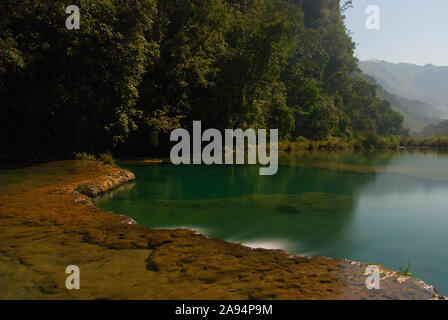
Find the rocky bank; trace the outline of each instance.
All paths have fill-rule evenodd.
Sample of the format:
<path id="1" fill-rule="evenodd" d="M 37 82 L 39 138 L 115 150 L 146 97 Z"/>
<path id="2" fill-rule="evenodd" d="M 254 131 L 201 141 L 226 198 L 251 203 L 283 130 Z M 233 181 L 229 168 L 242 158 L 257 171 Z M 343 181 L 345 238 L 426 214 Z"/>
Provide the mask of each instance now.
<path id="1" fill-rule="evenodd" d="M 0 171 L 0 299 L 431 299 L 440 298 L 433 288 L 414 278 L 403 277 L 393 271 L 381 270 L 381 290 L 367 290 L 365 285 L 367 264 L 320 257 L 298 257 L 279 250 L 252 249 L 241 245 L 208 238 L 191 230 L 154 230 L 138 225 L 131 218 L 110 212 L 104 212 L 95 207 L 88 196 L 95 196 L 136 178 L 131 172 L 98 162 L 82 160 L 53 162 L 34 167 Z M 67 265 L 77 265 L 81 272 L 81 289 L 69 291 L 65 286 Z"/>

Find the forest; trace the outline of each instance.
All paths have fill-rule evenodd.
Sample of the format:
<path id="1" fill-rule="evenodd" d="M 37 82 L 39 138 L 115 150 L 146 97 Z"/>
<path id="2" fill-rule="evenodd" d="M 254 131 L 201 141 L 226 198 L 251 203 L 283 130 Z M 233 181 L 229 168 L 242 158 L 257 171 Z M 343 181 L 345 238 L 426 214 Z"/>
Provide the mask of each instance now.
<path id="1" fill-rule="evenodd" d="M 0 7 L 0 101 L 2 120 L 0 131 L 0 161 L 39 161 L 69 157 L 75 152 L 100 153 L 110 151 L 119 157 L 142 156 L 165 153 L 170 149 L 169 134 L 176 128 L 190 128 L 194 120 L 201 120 L 204 128 L 254 128 L 277 128 L 281 141 L 324 140 L 335 137 L 348 141 L 366 133 L 380 136 L 407 135 L 402 126 L 403 117 L 392 110 L 390 102 L 376 98 L 376 88 L 358 76 L 358 62 L 354 55 L 355 46 L 344 24 L 344 11 L 350 7 L 351 1 L 323 0 L 74 0 L 69 3 L 80 7 L 80 30 L 66 29 L 66 3 L 61 0 L 2 0 Z"/>

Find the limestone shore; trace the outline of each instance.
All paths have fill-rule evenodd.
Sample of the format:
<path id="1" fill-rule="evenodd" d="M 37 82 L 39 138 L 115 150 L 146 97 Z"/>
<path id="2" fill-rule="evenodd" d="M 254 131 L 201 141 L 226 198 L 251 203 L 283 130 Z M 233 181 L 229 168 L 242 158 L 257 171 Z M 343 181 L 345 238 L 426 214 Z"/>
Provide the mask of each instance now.
<path id="1" fill-rule="evenodd" d="M 366 264 L 343 260 L 318 257 L 298 257 L 279 250 L 253 249 L 241 245 L 208 238 L 191 230 L 153 230 L 135 223 L 131 218 L 110 212 L 104 212 L 94 206 L 89 197 L 95 196 L 135 179 L 131 172 L 94 161 L 58 161 L 34 167 L 0 171 L 0 299 L 429 299 L 440 298 L 432 287 L 417 279 L 404 277 L 393 271 L 382 270 L 381 290 L 366 290 Z M 66 275 L 65 270 L 68 265 L 77 265 L 81 272 L 81 289 L 69 291 L 65 286 Z"/>

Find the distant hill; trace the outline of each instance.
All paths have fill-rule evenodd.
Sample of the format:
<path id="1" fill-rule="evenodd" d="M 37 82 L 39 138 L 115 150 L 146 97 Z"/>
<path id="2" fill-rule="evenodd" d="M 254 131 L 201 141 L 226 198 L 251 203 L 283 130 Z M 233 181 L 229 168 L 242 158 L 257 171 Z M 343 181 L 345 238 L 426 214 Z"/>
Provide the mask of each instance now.
<path id="1" fill-rule="evenodd" d="M 392 105 L 394 111 L 399 112 L 404 117 L 403 126 L 408 129 L 409 129 L 411 133 L 415 133 L 419 132 L 429 124 L 434 123 L 438 123 L 439 121 L 447 116 L 445 113 L 424 102 L 405 98 L 391 93 L 384 89 L 376 80 L 373 76 L 362 74 L 362 76 L 367 82 L 376 86 L 377 88 L 377 98 L 388 100 Z"/>
<path id="2" fill-rule="evenodd" d="M 448 114 L 448 67 L 440 67 L 429 64 L 424 66 L 420 66 L 406 63 L 392 63 L 384 61 L 374 60 L 369 61 L 361 61 L 359 64 L 360 69 L 366 74 L 374 77 L 382 87 L 391 93 L 409 99 L 422 101 Z M 431 118 L 435 115 L 426 115 Z"/>
<path id="3" fill-rule="evenodd" d="M 415 136 L 423 138 L 429 137 L 448 136 L 448 120 L 444 120 L 436 124 L 430 124 L 426 127 L 418 134 Z"/>

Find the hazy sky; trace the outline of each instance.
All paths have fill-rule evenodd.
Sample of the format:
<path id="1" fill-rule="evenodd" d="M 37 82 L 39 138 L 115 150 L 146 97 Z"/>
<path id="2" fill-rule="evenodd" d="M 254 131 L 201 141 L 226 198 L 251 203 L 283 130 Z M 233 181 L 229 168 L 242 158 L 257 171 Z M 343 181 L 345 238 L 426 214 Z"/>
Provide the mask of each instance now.
<path id="1" fill-rule="evenodd" d="M 407 62 L 421 65 L 430 64 L 448 66 L 448 0 L 353 0 L 353 7 L 346 12 L 346 25 L 352 33 L 352 38 L 357 44 L 356 56 L 361 60 L 378 59 L 394 62 Z M 366 21 L 369 15 L 365 12 L 368 5 L 376 5 L 380 10 L 380 30 L 369 30 L 366 26 Z"/>

